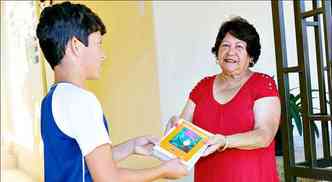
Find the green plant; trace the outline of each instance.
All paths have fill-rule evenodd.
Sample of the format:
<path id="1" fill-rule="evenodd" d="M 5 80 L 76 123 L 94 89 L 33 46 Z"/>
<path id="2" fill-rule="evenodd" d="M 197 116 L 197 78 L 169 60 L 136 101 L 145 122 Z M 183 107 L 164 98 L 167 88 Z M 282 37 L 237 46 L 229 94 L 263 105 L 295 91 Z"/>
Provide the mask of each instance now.
<path id="1" fill-rule="evenodd" d="M 303 110 L 302 108 L 300 94 L 295 95 L 291 93 L 289 95 L 289 107 L 290 119 L 294 122 L 298 132 L 300 136 L 302 136 L 303 130 L 302 118 Z M 319 133 L 318 128 L 315 122 L 313 125 L 312 125 L 316 135 L 319 137 Z"/>
<path id="2" fill-rule="evenodd" d="M 303 112 L 301 102 L 300 93 L 295 95 L 291 93 L 290 92 L 288 100 L 290 117 L 291 121 L 294 122 L 298 132 L 301 137 L 303 132 L 302 115 Z M 319 138 L 319 131 L 317 126 L 315 122 L 313 122 L 313 128 L 315 132 L 315 133 Z M 319 90 L 317 89 L 311 89 L 312 93 L 315 92 L 319 92 Z M 332 107 L 332 106 L 329 100 L 325 101 Z M 298 89 L 298 87 L 288 90 L 291 91 L 295 89 Z M 328 96 L 329 93 L 327 92 L 324 93 Z M 320 110 L 317 108 L 313 108 L 318 110 Z M 272 77 L 274 80 L 274 75 Z M 312 97 L 315 98 L 317 97 Z M 292 126 L 294 126 L 293 124 Z"/>

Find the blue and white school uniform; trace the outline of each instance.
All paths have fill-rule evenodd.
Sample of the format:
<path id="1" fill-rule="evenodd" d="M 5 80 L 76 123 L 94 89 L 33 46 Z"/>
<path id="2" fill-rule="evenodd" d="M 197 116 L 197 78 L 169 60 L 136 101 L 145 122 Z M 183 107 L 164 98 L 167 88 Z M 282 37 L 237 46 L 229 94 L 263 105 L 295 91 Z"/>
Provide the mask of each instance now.
<path id="1" fill-rule="evenodd" d="M 44 168 L 45 182 L 91 182 L 92 178 L 87 167 L 84 157 L 91 152 L 97 147 L 101 145 L 111 143 L 108 133 L 107 121 L 104 116 L 101 105 L 94 94 L 70 83 L 63 82 L 54 85 L 50 90 L 43 100 L 41 110 L 41 132 L 44 145 Z"/>

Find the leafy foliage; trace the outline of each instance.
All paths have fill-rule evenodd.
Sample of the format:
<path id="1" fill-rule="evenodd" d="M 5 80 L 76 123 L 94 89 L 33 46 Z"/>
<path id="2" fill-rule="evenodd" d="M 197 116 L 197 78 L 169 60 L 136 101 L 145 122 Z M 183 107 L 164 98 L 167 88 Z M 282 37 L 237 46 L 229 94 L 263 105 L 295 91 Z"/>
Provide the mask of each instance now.
<path id="1" fill-rule="evenodd" d="M 303 130 L 303 124 L 302 117 L 303 111 L 301 103 L 300 94 L 295 95 L 290 93 L 289 98 L 289 107 L 290 119 L 294 122 L 298 132 L 300 136 L 302 136 Z M 319 133 L 318 128 L 315 122 L 313 125 L 313 126 L 315 133 L 319 138 Z"/>

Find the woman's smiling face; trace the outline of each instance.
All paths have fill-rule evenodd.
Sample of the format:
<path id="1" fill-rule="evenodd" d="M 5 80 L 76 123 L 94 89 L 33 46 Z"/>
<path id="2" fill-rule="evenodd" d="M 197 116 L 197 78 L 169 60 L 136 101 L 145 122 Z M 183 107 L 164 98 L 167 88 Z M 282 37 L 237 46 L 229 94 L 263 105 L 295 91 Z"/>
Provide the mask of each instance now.
<path id="1" fill-rule="evenodd" d="M 248 69 L 251 58 L 248 53 L 246 49 L 247 45 L 245 41 L 238 39 L 229 33 L 227 33 L 221 43 L 219 47 L 218 54 L 218 62 L 220 66 L 224 73 L 233 75 L 237 75 L 242 73 L 246 71 Z"/>

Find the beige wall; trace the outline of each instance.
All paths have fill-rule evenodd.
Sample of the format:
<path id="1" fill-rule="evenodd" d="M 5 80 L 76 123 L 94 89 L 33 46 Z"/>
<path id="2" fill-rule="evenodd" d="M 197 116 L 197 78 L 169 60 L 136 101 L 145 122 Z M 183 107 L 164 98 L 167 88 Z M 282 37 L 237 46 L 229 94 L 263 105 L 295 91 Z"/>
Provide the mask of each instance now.
<path id="1" fill-rule="evenodd" d="M 102 67 L 101 79 L 94 81 L 87 81 L 87 88 L 96 94 L 102 105 L 105 114 L 109 122 L 111 138 L 114 145 L 136 136 L 151 134 L 161 136 L 160 108 L 159 103 L 159 92 L 156 68 L 154 37 L 152 7 L 150 2 L 136 1 L 122 2 L 108 1 L 76 1 L 72 3 L 81 3 L 86 5 L 99 15 L 107 28 L 107 32 L 103 38 L 103 48 L 107 57 Z M 150 158 L 145 158 L 134 156 L 120 163 L 121 166 L 133 168 L 140 168 L 149 167 L 159 164 L 157 160 Z M 45 67 L 48 88 L 52 84 L 53 80 L 52 70 L 46 63 Z"/>
<path id="2" fill-rule="evenodd" d="M 107 55 L 106 61 L 103 65 L 101 79 L 97 81 L 88 81 L 88 88 L 95 93 L 101 102 L 106 116 L 108 118 L 111 128 L 111 139 L 114 145 L 130 138 L 141 135 L 152 134 L 160 136 L 161 132 L 159 92 L 156 68 L 157 68 L 156 62 L 152 10 L 151 2 L 134 1 L 126 2 L 102 2 L 88 1 L 83 3 L 91 8 L 100 16 L 107 27 L 107 33 L 104 37 L 103 43 L 103 47 Z M 121 163 L 122 166 L 137 168 L 148 167 L 159 163 L 152 159 L 144 159 L 137 157 L 133 157 Z"/>

